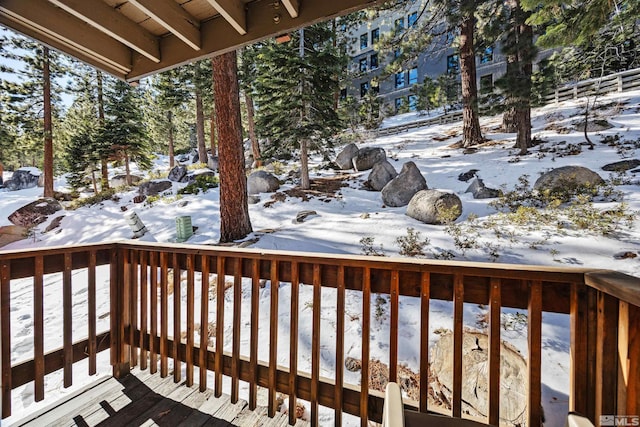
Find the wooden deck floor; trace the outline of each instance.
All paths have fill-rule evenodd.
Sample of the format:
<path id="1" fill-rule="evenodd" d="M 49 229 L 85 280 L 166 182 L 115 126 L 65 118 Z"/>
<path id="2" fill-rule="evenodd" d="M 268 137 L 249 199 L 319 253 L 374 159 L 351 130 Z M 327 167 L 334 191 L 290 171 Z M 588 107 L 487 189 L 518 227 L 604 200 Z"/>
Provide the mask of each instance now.
<path id="1" fill-rule="evenodd" d="M 265 407 L 259 407 L 254 411 L 250 411 L 246 401 L 240 400 L 235 404 L 231 404 L 229 396 L 223 395 L 219 398 L 214 397 L 213 390 L 209 389 L 201 393 L 196 385 L 187 388 L 184 383 L 174 383 L 172 375 L 162 379 L 159 374 L 150 375 L 148 371 L 140 371 L 136 369 L 124 379 L 118 380 L 111 378 L 101 381 L 69 399 L 41 413 L 32 415 L 12 425 L 33 427 L 48 426 L 66 427 L 71 426 L 111 426 L 115 427 L 130 426 L 192 427 L 205 426 L 288 426 L 288 416 L 279 413 L 273 418 L 268 418 Z M 308 426 L 310 423 L 297 420 L 296 427 Z"/>

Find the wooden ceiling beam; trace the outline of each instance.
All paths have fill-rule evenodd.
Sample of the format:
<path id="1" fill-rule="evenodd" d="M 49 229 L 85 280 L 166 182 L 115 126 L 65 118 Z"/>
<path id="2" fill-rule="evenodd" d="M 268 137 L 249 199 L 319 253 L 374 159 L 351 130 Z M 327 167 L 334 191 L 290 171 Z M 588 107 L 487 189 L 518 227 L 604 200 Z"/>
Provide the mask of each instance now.
<path id="1" fill-rule="evenodd" d="M 382 3 L 384 0 L 327 0 L 313 1 L 307 0 L 304 7 L 299 10 L 299 16 L 295 19 L 284 13 L 282 7 L 275 8 L 273 0 L 258 0 L 246 4 L 248 28 L 247 34 L 243 36 L 236 32 L 231 32 L 221 16 L 201 23 L 202 49 L 196 53 L 185 50 L 180 40 L 172 36 L 163 37 L 160 42 L 162 54 L 162 61 L 157 64 L 134 52 L 133 69 L 126 78 L 130 81 L 137 80 L 143 77 L 187 63 L 231 51 L 267 38 L 293 31 L 305 26 L 320 22 L 361 9 Z"/>
<path id="2" fill-rule="evenodd" d="M 292 18 L 294 18 L 298 17 L 299 13 L 299 4 L 298 0 L 281 0 L 283 4 Z"/>
<path id="3" fill-rule="evenodd" d="M 0 25 L 10 28 L 23 35 L 32 39 L 37 40 L 53 49 L 62 52 L 66 52 L 82 62 L 99 69 L 103 70 L 116 77 L 124 80 L 129 70 L 118 67 L 114 67 L 112 63 L 104 61 L 94 56 L 89 56 L 83 51 L 78 49 L 74 46 L 52 38 L 48 35 L 14 20 L 8 18 L 6 15 L 0 14 Z"/>
<path id="4" fill-rule="evenodd" d="M 208 0 L 208 1 L 240 35 L 245 35 L 247 32 L 246 13 L 243 5 L 240 0 Z"/>
<path id="5" fill-rule="evenodd" d="M 46 43 L 53 47 L 77 56 L 81 56 L 90 63 L 97 62 L 105 65 L 108 72 L 119 71 L 116 75 L 125 74 L 132 69 L 132 54 L 129 48 L 105 34 L 54 6 L 46 0 L 1 0 L 0 5 L 0 14 L 8 26 Z M 69 49 L 61 48 L 68 45 Z"/>
<path id="6" fill-rule="evenodd" d="M 187 12 L 173 0 L 129 0 L 129 2 L 169 31 L 176 37 L 196 51 L 200 50 L 201 46 L 201 41 L 200 24 L 198 20 Z"/>
<path id="7" fill-rule="evenodd" d="M 109 6 L 101 0 L 49 0 L 50 2 L 64 10 L 68 13 L 96 28 L 111 37 L 131 48 L 155 62 L 160 62 L 160 52 L 158 39 L 149 32 Z"/>

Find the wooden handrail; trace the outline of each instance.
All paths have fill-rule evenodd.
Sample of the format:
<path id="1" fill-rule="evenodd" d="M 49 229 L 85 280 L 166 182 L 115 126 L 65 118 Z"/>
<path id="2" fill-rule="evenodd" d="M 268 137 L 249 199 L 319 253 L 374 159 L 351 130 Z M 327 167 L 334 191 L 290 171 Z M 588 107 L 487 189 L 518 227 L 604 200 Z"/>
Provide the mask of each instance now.
<path id="1" fill-rule="evenodd" d="M 295 423 L 295 406 L 299 398 L 310 401 L 312 422 L 318 420 L 318 405 L 334 408 L 338 426 L 343 412 L 361 417 L 363 427 L 369 420 L 379 421 L 382 414 L 381 394 L 370 389 L 369 378 L 372 293 L 390 296 L 389 338 L 389 380 L 398 380 L 399 323 L 400 297 L 416 297 L 420 303 L 420 399 L 408 404 L 421 412 L 431 411 L 426 395 L 429 384 L 429 309 L 431 300 L 453 301 L 453 377 L 450 415 L 462 417 L 464 396 L 462 391 L 463 309 L 465 303 L 486 304 L 489 308 L 488 398 L 487 423 L 496 424 L 500 419 L 500 311 L 505 307 L 528 310 L 528 425 L 540 424 L 542 312 L 566 313 L 571 316 L 570 409 L 583 412 L 592 419 L 611 412 L 631 414 L 640 409 L 638 393 L 640 348 L 640 280 L 617 272 L 590 269 L 372 257 L 289 252 L 127 241 L 24 251 L 0 251 L 0 265 L 2 408 L 3 418 L 11 414 L 11 389 L 35 380 L 35 398 L 44 398 L 43 375 L 64 368 L 66 386 L 72 385 L 71 366 L 80 359 L 89 357 L 89 374 L 96 373 L 95 354 L 110 347 L 114 376 L 126 375 L 133 365 L 168 376 L 168 357 L 174 359 L 174 381 L 181 381 L 180 366 L 184 363 L 188 385 L 198 381 L 202 391 L 206 386 L 206 370 L 214 371 L 215 394 L 222 394 L 222 376 L 231 378 L 231 399 L 238 400 L 239 380 L 249 382 L 249 407 L 256 408 L 256 386 L 268 387 L 270 416 L 276 412 L 276 393 L 289 394 L 290 424 Z M 11 367 L 11 326 L 10 321 L 11 281 L 32 277 L 34 285 L 34 359 Z M 361 294 L 362 364 L 360 386 L 344 384 L 344 311 L 347 289 Z M 50 273 L 62 273 L 60 284 L 64 329 L 63 348 L 44 354 L 42 343 L 43 276 Z M 323 334 L 320 328 L 321 297 L 327 288 L 336 288 L 336 379 L 320 378 L 321 341 Z M 88 272 L 88 335 L 79 342 L 73 343 L 70 296 L 74 280 L 73 271 L 86 268 Z M 302 283 L 312 289 L 310 334 L 310 372 L 301 372 L 298 365 L 299 295 Z M 111 299 L 110 330 L 96 334 L 96 286 L 103 286 L 105 277 L 96 277 L 96 268 L 109 264 L 108 287 Z M 257 343 L 261 285 L 269 288 L 268 360 L 259 360 Z M 240 354 L 241 299 L 244 292 L 251 292 L 249 354 Z M 287 368 L 277 364 L 284 330 L 277 314 L 282 307 L 292 310 L 288 333 L 289 361 Z M 195 291 L 208 296 L 210 284 L 216 283 L 216 302 L 210 306 L 208 297 L 196 304 Z M 225 310 L 229 310 L 233 332 L 227 344 L 225 340 Z M 284 300 L 279 285 L 291 283 L 292 297 Z M 232 305 L 225 306 L 225 287 L 232 287 Z M 193 378 L 193 366 L 205 366 L 198 379 Z M 168 318 L 170 303 L 173 309 L 173 322 Z M 187 274 L 184 286 L 180 272 Z M 215 306 L 215 318 L 208 313 Z M 233 350 L 226 354 L 225 345 Z M 199 343 L 193 338 L 199 332 Z M 201 311 L 196 320 L 196 307 Z"/>

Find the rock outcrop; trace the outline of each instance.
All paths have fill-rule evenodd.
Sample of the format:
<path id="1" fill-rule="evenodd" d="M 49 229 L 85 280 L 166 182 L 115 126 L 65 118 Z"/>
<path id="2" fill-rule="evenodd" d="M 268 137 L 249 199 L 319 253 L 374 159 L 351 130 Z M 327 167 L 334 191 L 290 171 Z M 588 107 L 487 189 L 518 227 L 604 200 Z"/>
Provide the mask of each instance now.
<path id="1" fill-rule="evenodd" d="M 42 174 L 40 171 L 35 168 L 22 168 L 13 172 L 12 177 L 5 182 L 5 187 L 10 191 L 14 191 L 26 189 L 31 188 L 38 186 L 39 179 Z"/>
<path id="2" fill-rule="evenodd" d="M 462 214 L 462 205 L 461 201 L 457 195 L 437 190 L 423 190 L 417 192 L 409 202 L 406 215 L 427 224 L 440 224 L 457 219 Z"/>
<path id="3" fill-rule="evenodd" d="M 384 187 L 389 182 L 398 175 L 397 171 L 395 169 L 386 158 L 374 164 L 372 169 L 368 177 L 367 184 L 370 188 L 376 191 L 381 191 Z"/>
<path id="4" fill-rule="evenodd" d="M 375 164 L 386 159 L 386 153 L 384 149 L 376 147 L 367 147 L 359 149 L 356 159 L 355 157 L 355 166 L 358 171 L 362 171 L 371 169 Z"/>
<path id="5" fill-rule="evenodd" d="M 466 190 L 465 193 L 471 192 L 475 200 L 476 199 L 480 199 L 495 198 L 500 196 L 500 192 L 499 190 L 486 187 L 482 179 L 476 178 L 469 186 Z"/>
<path id="6" fill-rule="evenodd" d="M 262 193 L 270 193 L 276 191 L 280 186 L 279 180 L 273 175 L 263 170 L 259 170 L 250 174 L 247 180 L 247 188 L 248 194 L 252 195 Z"/>
<path id="7" fill-rule="evenodd" d="M 409 161 L 403 165 L 401 171 L 397 176 L 384 186 L 381 192 L 383 201 L 387 206 L 396 207 L 405 206 L 409 203 L 411 199 L 418 191 L 428 189 L 426 180 L 422 175 L 414 162 Z"/>
<path id="8" fill-rule="evenodd" d="M 576 189 L 583 188 L 593 188 L 604 183 L 604 180 L 595 172 L 585 167 L 579 166 L 566 166 L 557 168 L 545 173 L 537 179 L 534 185 L 534 189 L 541 191 L 547 190 L 552 192 L 563 193 Z"/>
<path id="9" fill-rule="evenodd" d="M 20 208 L 9 215 L 8 219 L 12 224 L 28 228 L 31 228 L 45 222 L 49 216 L 62 209 L 62 207 L 58 201 L 52 198 L 42 198 Z"/>
<path id="10" fill-rule="evenodd" d="M 344 147 L 344 148 L 337 156 L 335 160 L 336 165 L 342 170 L 353 169 L 354 165 L 353 159 L 358 156 L 359 150 L 355 143 L 351 143 Z"/>
<path id="11" fill-rule="evenodd" d="M 170 171 L 168 175 L 168 179 L 171 181 L 178 182 L 185 182 L 187 174 L 187 170 L 186 166 L 178 165 L 173 167 Z"/>
<path id="12" fill-rule="evenodd" d="M 139 187 L 139 193 L 146 196 L 155 195 L 159 194 L 172 188 L 172 182 L 168 180 L 153 180 L 142 183 Z"/>

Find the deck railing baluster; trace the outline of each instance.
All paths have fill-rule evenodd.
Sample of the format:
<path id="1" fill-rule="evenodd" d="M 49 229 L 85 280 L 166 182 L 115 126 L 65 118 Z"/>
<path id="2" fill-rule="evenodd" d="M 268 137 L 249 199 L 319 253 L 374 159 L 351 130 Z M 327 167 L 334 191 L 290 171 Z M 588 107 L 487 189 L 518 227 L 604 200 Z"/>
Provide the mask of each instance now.
<path id="1" fill-rule="evenodd" d="M 209 340 L 209 327 L 208 323 L 209 309 L 209 301 L 210 259 L 209 255 L 202 255 L 202 262 L 201 285 L 201 298 L 200 341 L 199 363 L 200 369 L 199 382 L 200 384 L 199 391 L 205 391 L 207 387 L 207 373 L 208 369 L 207 365 L 208 357 L 207 359 Z"/>
<path id="2" fill-rule="evenodd" d="M 234 269 L 233 302 L 233 326 L 232 331 L 233 335 L 232 340 L 232 378 L 231 399 L 232 403 L 236 403 L 239 398 L 240 357 L 241 312 L 242 284 L 242 274 L 241 270 L 242 266 L 242 258 L 238 256 L 235 260 Z"/>
<path id="3" fill-rule="evenodd" d="M 96 274 L 97 254 L 95 250 L 91 250 L 89 253 L 89 261 L 87 270 L 88 278 L 88 354 L 89 358 L 88 367 L 88 375 L 95 375 L 97 371 L 97 341 L 96 336 L 97 332 L 96 327 L 97 317 L 96 308 L 97 310 L 96 291 Z"/>
<path id="4" fill-rule="evenodd" d="M 362 336 L 361 359 L 362 370 L 361 375 L 360 409 L 361 427 L 368 427 L 368 400 L 369 378 L 369 360 L 370 338 L 370 323 L 371 277 L 371 272 L 368 267 L 364 267 L 362 287 Z"/>
<path id="5" fill-rule="evenodd" d="M 454 274 L 453 311 L 453 350 L 452 348 L 453 368 L 452 413 L 453 417 L 461 417 L 462 409 L 462 360 L 463 356 L 462 352 L 463 336 L 464 286 L 464 278 L 462 274 Z"/>
<path id="6" fill-rule="evenodd" d="M 135 333 L 138 327 L 138 302 L 139 270 L 139 256 L 137 250 L 132 250 L 129 252 L 130 262 L 130 293 L 131 291 L 130 300 L 130 318 L 129 339 L 131 352 L 130 359 L 132 368 L 138 365 L 138 349 L 135 342 Z"/>
<path id="7" fill-rule="evenodd" d="M 63 339 L 64 357 L 63 380 L 63 384 L 65 388 L 72 386 L 72 366 L 73 362 L 72 333 L 72 280 L 71 276 L 72 268 L 72 264 L 71 253 L 64 253 L 64 264 L 62 289 L 63 309 Z"/>
<path id="8" fill-rule="evenodd" d="M 260 282 L 260 260 L 256 258 L 252 262 L 251 312 L 250 351 L 250 370 L 249 393 L 249 406 L 250 410 L 254 410 L 257 405 L 258 360 L 258 338 L 259 304 Z"/>
<path id="9" fill-rule="evenodd" d="M 44 390 L 44 375 L 45 377 L 44 357 L 44 285 L 43 281 L 44 261 L 42 256 L 36 256 L 34 260 L 35 261 L 34 282 L 34 374 L 35 378 L 34 383 L 35 402 L 43 400 L 45 395 Z"/>
<path id="10" fill-rule="evenodd" d="M 181 380 L 181 360 L 180 355 L 181 331 L 181 270 L 179 260 L 179 254 L 174 251 L 172 264 L 173 270 L 173 347 L 172 356 L 174 361 L 173 368 L 173 372 L 174 382 L 179 383 Z"/>
<path id="11" fill-rule="evenodd" d="M 528 369 L 527 418 L 527 425 L 532 426 L 540 426 L 542 421 L 541 380 L 541 346 L 542 342 L 541 337 L 542 315 L 542 285 L 540 281 L 532 281 L 529 287 L 528 318 L 528 356 L 527 365 Z"/>
<path id="12" fill-rule="evenodd" d="M 8 261 L 0 261 L 0 304 L 2 308 L 0 311 L 0 324 L 2 336 L 0 341 L 1 347 L 1 353 L 0 358 L 2 374 L 1 384 L 2 388 L 2 400 L 1 405 L 3 419 L 11 415 L 12 374 L 11 369 L 11 331 L 10 312 L 11 308 L 10 295 L 10 278 L 11 276 L 10 265 Z"/>
<path id="13" fill-rule="evenodd" d="M 345 269 L 343 265 L 338 265 L 337 280 L 336 284 L 337 288 L 336 313 L 337 318 L 336 323 L 336 349 L 335 378 L 334 421 L 335 427 L 341 427 L 342 423 L 344 367 L 344 342 L 345 320 Z"/>
<path id="14" fill-rule="evenodd" d="M 420 299 L 421 314 L 420 327 L 420 364 L 419 368 L 420 372 L 420 397 L 419 408 L 420 412 L 427 412 L 428 408 L 429 367 L 429 322 L 430 300 L 430 289 L 431 277 L 429 272 L 422 272 L 421 276 Z"/>
<path id="15" fill-rule="evenodd" d="M 498 278 L 491 278 L 489 286 L 489 326 L 488 337 L 489 343 L 488 354 L 489 366 L 488 391 L 488 402 L 489 406 L 488 417 L 488 423 L 492 425 L 498 425 L 500 412 L 500 366 L 501 336 L 500 332 L 501 326 L 501 280 Z"/>
<path id="16" fill-rule="evenodd" d="M 276 389 L 277 371 L 278 316 L 279 278 L 278 262 L 274 260 L 271 262 L 270 277 L 270 316 L 269 339 L 269 367 L 268 382 L 269 386 L 268 393 L 268 413 L 269 417 L 273 417 L 277 411 Z"/>
<path id="17" fill-rule="evenodd" d="M 311 357 L 312 361 L 311 378 L 311 424 L 318 425 L 318 415 L 319 406 L 318 406 L 320 359 L 320 324 L 321 302 L 321 273 L 319 264 L 313 264 L 313 287 L 312 320 L 312 352 Z"/>
<path id="18" fill-rule="evenodd" d="M 298 371 L 297 363 L 298 355 L 298 333 L 299 311 L 299 267 L 297 262 L 293 261 L 291 264 L 291 303 L 290 308 L 291 312 L 290 319 L 290 339 L 289 370 L 290 374 L 289 379 L 289 424 L 293 426 L 296 422 L 297 388 L 297 383 L 296 379 Z"/>
<path id="19" fill-rule="evenodd" d="M 149 253 L 150 291 L 150 339 L 149 343 L 150 363 L 150 373 L 154 375 L 157 371 L 157 357 L 160 351 L 158 347 L 156 347 L 156 339 L 158 336 L 158 276 L 159 272 L 158 265 L 158 253 L 154 251 Z"/>
<path id="20" fill-rule="evenodd" d="M 218 256 L 217 261 L 216 274 L 217 272 L 216 293 L 216 332 L 215 355 L 215 385 L 215 396 L 218 397 L 222 394 L 223 357 L 224 347 L 224 310 L 225 288 L 225 267 L 226 261 L 225 257 Z"/>
<path id="21" fill-rule="evenodd" d="M 161 377 L 168 377 L 168 261 L 168 253 L 163 251 L 160 255 L 161 275 L 160 306 L 161 304 L 160 313 L 161 330 L 160 345 L 161 367 Z"/>
<path id="22" fill-rule="evenodd" d="M 399 273 L 396 269 L 391 272 L 390 304 L 391 308 L 390 321 L 390 348 L 389 371 L 389 382 L 397 382 L 398 366 L 398 333 L 399 311 Z"/>
<path id="23" fill-rule="evenodd" d="M 139 256 L 140 278 L 140 331 L 139 338 L 140 360 L 140 370 L 146 370 L 147 368 L 148 357 L 147 348 L 145 345 L 145 339 L 148 329 L 148 271 L 147 258 L 148 254 L 147 251 L 140 251 Z M 151 336 L 150 343 L 154 339 Z"/>
<path id="24" fill-rule="evenodd" d="M 186 339 L 186 352 L 185 356 L 186 368 L 186 386 L 190 388 L 193 384 L 194 366 L 193 358 L 194 340 L 194 302 L 195 298 L 194 293 L 195 282 L 194 255 L 189 253 L 186 260 L 187 264 L 187 288 Z"/>

